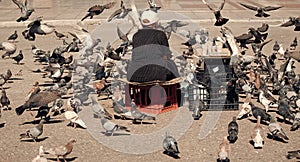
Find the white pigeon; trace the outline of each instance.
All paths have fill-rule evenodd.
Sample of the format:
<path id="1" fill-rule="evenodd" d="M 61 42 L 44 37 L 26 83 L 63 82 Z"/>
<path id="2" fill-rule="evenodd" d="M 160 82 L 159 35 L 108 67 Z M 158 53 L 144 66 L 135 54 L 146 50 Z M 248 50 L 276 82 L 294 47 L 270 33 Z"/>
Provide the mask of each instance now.
<path id="1" fill-rule="evenodd" d="M 64 113 L 66 119 L 72 121 L 70 122 L 74 124 L 74 127 L 75 129 L 77 124 L 81 126 L 81 127 L 86 129 L 87 127 L 85 123 L 84 123 L 82 119 L 79 118 L 78 114 L 73 111 L 69 111 L 71 110 L 67 111 Z"/>
<path id="2" fill-rule="evenodd" d="M 39 154 L 31 161 L 34 162 L 47 162 L 47 158 L 44 157 L 44 153 L 43 146 L 40 146 L 39 150 Z"/>
<path id="3" fill-rule="evenodd" d="M 237 116 L 237 119 L 241 119 L 242 117 L 246 115 L 249 116 L 251 114 L 252 110 L 251 106 L 249 102 L 245 102 L 242 106 L 242 108 Z"/>

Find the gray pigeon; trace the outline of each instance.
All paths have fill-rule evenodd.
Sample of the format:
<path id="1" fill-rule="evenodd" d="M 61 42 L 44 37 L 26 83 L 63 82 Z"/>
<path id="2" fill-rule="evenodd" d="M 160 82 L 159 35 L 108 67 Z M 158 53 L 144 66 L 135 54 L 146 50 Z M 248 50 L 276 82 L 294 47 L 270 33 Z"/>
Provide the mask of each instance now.
<path id="1" fill-rule="evenodd" d="M 284 132 L 282 127 L 278 124 L 273 116 L 272 116 L 269 124 L 269 128 L 268 126 L 270 133 L 271 133 L 273 138 L 276 137 L 282 138 L 286 140 L 290 140 L 289 139 Z"/>
<path id="2" fill-rule="evenodd" d="M 20 134 L 20 137 L 21 139 L 26 138 L 32 138 L 34 141 L 35 143 L 37 139 L 43 132 L 43 126 L 44 120 L 41 120 L 39 124 L 37 126 L 26 131 L 26 133 Z"/>
<path id="3" fill-rule="evenodd" d="M 103 106 L 99 104 L 94 96 L 91 97 L 92 103 L 92 108 L 94 115 L 95 118 L 106 118 L 111 120 L 112 119 L 112 115 L 102 107 Z"/>
<path id="4" fill-rule="evenodd" d="M 193 103 L 193 107 L 194 107 L 192 116 L 194 119 L 195 120 L 199 120 L 202 115 L 201 112 L 203 109 L 205 105 L 204 104 L 202 100 L 201 102 L 201 100 L 197 98 Z"/>
<path id="5" fill-rule="evenodd" d="M 34 13 L 34 9 L 28 7 L 28 5 L 27 0 L 25 0 L 24 4 L 17 0 L 12 0 L 20 9 L 21 11 L 21 15 L 22 13 L 21 17 L 20 17 L 15 21 L 19 22 L 28 20 L 32 13 L 33 11 Z"/>
<path id="6" fill-rule="evenodd" d="M 10 101 L 6 94 L 6 92 L 3 88 L 2 90 L 2 95 L 0 99 L 0 102 L 2 107 L 6 107 L 6 109 L 9 109 Z"/>
<path id="7" fill-rule="evenodd" d="M 125 108 L 124 105 L 121 104 L 122 101 L 116 101 L 113 97 L 112 102 L 113 100 L 113 109 L 116 114 L 121 115 L 121 117 L 125 117 L 127 116 L 131 117 L 132 116 L 130 111 Z"/>
<path id="8" fill-rule="evenodd" d="M 154 117 L 141 112 L 138 110 L 137 111 L 137 107 L 133 99 L 132 98 L 131 107 L 131 113 L 133 117 L 133 122 L 140 121 L 141 121 L 141 124 L 143 120 L 154 120 L 155 122 L 156 118 Z"/>
<path id="9" fill-rule="evenodd" d="M 293 151 L 288 151 L 288 155 L 287 156 L 286 155 L 287 159 L 291 159 L 295 158 L 300 159 L 300 150 L 297 150 Z"/>
<path id="10" fill-rule="evenodd" d="M 131 132 L 130 131 L 127 127 L 118 125 L 107 119 L 108 118 L 101 117 L 101 123 L 103 127 L 106 130 L 105 135 L 111 134 L 109 135 L 113 136 L 114 132 L 119 130 L 123 130 L 127 132 Z"/>
<path id="11" fill-rule="evenodd" d="M 265 110 L 257 107 L 253 107 L 252 109 L 252 113 L 255 118 L 257 119 L 259 115 L 261 117 L 261 121 L 270 121 L 271 119 L 271 115 L 267 113 L 266 112 Z"/>
<path id="12" fill-rule="evenodd" d="M 280 27 L 288 27 L 294 25 L 295 26 L 294 31 L 300 31 L 300 17 L 291 17 L 288 19 L 290 20 L 280 25 Z"/>
<path id="13" fill-rule="evenodd" d="M 294 116 L 289 108 L 290 106 L 288 102 L 284 99 L 283 99 L 279 101 L 278 111 L 277 113 L 283 117 L 284 121 L 286 121 L 286 119 L 294 120 Z"/>
<path id="14" fill-rule="evenodd" d="M 178 154 L 180 153 L 179 151 L 177 142 L 175 138 L 167 134 L 167 133 L 166 131 L 166 135 L 163 141 L 163 147 L 165 151 L 163 152 L 166 154 L 175 158 L 179 158 Z"/>

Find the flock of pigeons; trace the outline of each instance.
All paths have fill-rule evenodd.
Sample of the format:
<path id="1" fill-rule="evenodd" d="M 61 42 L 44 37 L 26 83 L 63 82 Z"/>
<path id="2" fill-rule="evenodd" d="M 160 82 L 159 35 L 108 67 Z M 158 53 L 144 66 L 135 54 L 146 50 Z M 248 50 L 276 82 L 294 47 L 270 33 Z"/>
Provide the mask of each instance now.
<path id="1" fill-rule="evenodd" d="M 70 31 L 67 35 L 58 32 L 54 26 L 42 22 L 42 17 L 35 18 L 22 33 L 25 40 L 36 41 L 36 35 L 47 35 L 54 33 L 58 39 L 62 40 L 63 44 L 52 51 L 46 51 L 32 45 L 32 55 L 35 59 L 34 62 L 39 62 L 44 68 L 32 70 L 33 73 L 41 73 L 42 77 L 51 79 L 53 83 L 48 87 L 41 90 L 40 83 L 36 82 L 32 89 L 25 98 L 25 103 L 15 109 L 16 115 L 21 115 L 27 110 L 36 118 L 41 118 L 38 124 L 20 135 L 21 139 L 30 138 L 37 143 L 43 132 L 43 124 L 50 121 L 52 116 L 64 114 L 65 118 L 70 121 L 74 128 L 78 126 L 85 129 L 87 126 L 78 114 L 84 106 L 91 106 L 95 117 L 100 119 L 105 135 L 113 136 L 116 131 L 131 132 L 127 127 L 114 123 L 112 119 L 131 119 L 133 123 L 140 122 L 156 121 L 156 117 L 139 111 L 133 99 L 130 110 L 126 109 L 123 97 L 124 85 L 119 81 L 111 82 L 111 78 L 117 79 L 126 76 L 126 66 L 129 60 L 125 57 L 130 54 L 131 44 L 128 34 L 135 28 L 139 28 L 136 22 L 129 13 L 133 12 L 133 8 L 127 8 L 125 3 L 121 0 L 120 8 L 115 11 L 107 20 L 108 22 L 118 19 L 128 17 L 134 26 L 125 34 L 117 26 L 117 33 L 122 42 L 116 49 L 109 43 L 105 48 L 98 45 L 102 39 L 94 39 L 87 30 L 78 25 L 74 27 L 75 32 Z M 296 131 L 300 125 L 300 97 L 299 93 L 300 77 L 295 71 L 294 62 L 299 60 L 298 41 L 296 37 L 286 52 L 281 45 L 276 41 L 273 48 L 274 52 L 271 56 L 263 55 L 262 48 L 272 40 L 267 40 L 269 25 L 264 24 L 256 29 L 251 27 L 247 33 L 235 37 L 228 27 L 222 27 L 221 31 L 224 38 L 217 38 L 212 41 L 223 41 L 233 54 L 231 59 L 235 74 L 237 76 L 236 85 L 240 92 L 246 95 L 245 101 L 238 115 L 228 125 L 228 134 L 220 145 L 218 151 L 219 161 L 228 161 L 230 148 L 229 142 L 234 143 L 237 139 L 239 129 L 237 119 L 243 119 L 251 114 L 257 121 L 250 136 L 255 148 L 263 148 L 265 136 L 263 124 L 268 124 L 269 134 L 274 140 L 283 141 L 289 140 L 283 129 L 278 122 L 280 119 L 269 113 L 271 109 L 275 108 L 277 114 L 282 117 L 286 124 L 291 124 L 291 131 Z M 19 65 L 25 59 L 21 49 L 16 56 L 12 56 L 17 50 L 16 41 L 18 37 L 17 30 L 5 41 L 0 43 L 0 49 L 6 52 L 2 55 L 2 59 L 11 58 Z M 58 161 L 60 156 L 65 160 L 66 156 L 72 152 L 73 144 L 77 140 L 71 139 L 65 144 L 57 147 L 44 150 L 43 145 L 39 149 L 39 154 L 32 162 L 47 161 L 44 154 L 51 154 L 56 156 Z M 12 72 L 9 68 L 5 74 L 0 74 L 0 85 L 2 89 L 0 101 L 1 105 L 0 118 L 3 110 L 10 110 L 10 100 L 6 93 L 4 85 L 8 84 L 12 76 Z M 179 158 L 179 151 L 177 141 L 167 133 L 163 142 L 164 153 L 175 158 Z M 81 21 L 90 18 L 114 7 L 117 2 L 110 2 L 104 5 L 96 5 L 91 7 Z M 17 0 L 11 0 L 21 9 L 21 15 L 16 21 L 27 21 L 34 10 L 28 6 L 27 0 L 23 3 Z M 193 57 L 195 43 L 206 43 L 208 39 L 200 37 L 209 34 L 204 31 L 199 31 L 200 39 L 195 41 L 195 37 L 188 36 L 189 40 L 183 44 L 189 47 L 189 52 L 183 53 Z M 113 105 L 113 114 L 100 104 L 92 92 L 96 92 L 98 96 L 105 94 L 112 97 Z M 165 26 L 158 27 L 170 37 L 172 32 L 176 32 L 177 28 L 188 24 L 177 20 L 172 20 Z M 214 12 L 216 19 L 215 26 L 222 26 L 230 20 L 221 16 L 221 11 L 224 7 L 225 1 L 221 4 L 218 10 L 214 9 L 204 0 L 202 1 Z M 256 17 L 268 17 L 267 11 L 275 10 L 283 7 L 257 7 L 240 3 L 244 7 L 257 11 Z M 289 21 L 280 26 L 288 26 L 295 25 L 295 31 L 299 31 L 300 25 L 300 18 L 291 17 Z M 148 0 L 149 8 L 157 12 L 161 8 L 152 0 Z M 300 158 L 300 150 L 288 152 L 287 158 Z M 253 97 L 257 99 L 265 109 L 261 109 L 254 104 Z M 250 43 L 255 57 L 246 53 Z M 30 110 L 35 108 L 39 108 L 34 116 Z M 278 70 L 276 64 L 280 61 L 284 61 Z M 241 55 L 236 54 L 236 49 L 242 49 Z M 68 35 L 73 37 L 71 42 L 67 42 Z M 16 75 L 17 77 L 22 75 L 21 69 Z M 1 123 L 0 127 L 4 127 L 6 123 Z M 235 44 L 239 42 L 240 48 Z M 195 69 L 192 73 L 198 73 Z M 201 66 L 198 64 L 193 67 Z"/>

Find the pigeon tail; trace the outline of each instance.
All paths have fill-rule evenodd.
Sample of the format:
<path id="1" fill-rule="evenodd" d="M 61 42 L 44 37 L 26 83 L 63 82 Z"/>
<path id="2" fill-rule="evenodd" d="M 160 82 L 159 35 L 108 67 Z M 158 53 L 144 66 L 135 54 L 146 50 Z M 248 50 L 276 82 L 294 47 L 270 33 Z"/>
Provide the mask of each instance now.
<path id="1" fill-rule="evenodd" d="M 15 109 L 16 114 L 18 115 L 22 115 L 26 108 L 25 108 L 22 106 L 24 105 L 20 106 L 19 107 Z"/>
<path id="2" fill-rule="evenodd" d="M 90 16 L 89 13 L 88 14 L 84 16 L 81 20 L 82 21 L 86 19 L 86 18 Z"/>

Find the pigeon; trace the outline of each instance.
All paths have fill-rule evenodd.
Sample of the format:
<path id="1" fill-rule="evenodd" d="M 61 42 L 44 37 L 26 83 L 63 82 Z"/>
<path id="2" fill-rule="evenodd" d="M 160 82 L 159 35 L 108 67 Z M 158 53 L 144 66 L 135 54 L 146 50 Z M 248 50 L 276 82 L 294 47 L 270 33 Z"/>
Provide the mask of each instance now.
<path id="1" fill-rule="evenodd" d="M 297 37 L 295 37 L 293 41 L 290 45 L 290 50 L 295 50 L 298 44 Z"/>
<path id="2" fill-rule="evenodd" d="M 215 24 L 213 25 L 217 26 L 221 26 L 227 23 L 229 20 L 228 18 L 223 18 L 221 14 L 221 10 L 223 9 L 225 2 L 225 0 L 223 0 L 223 1 L 220 6 L 218 10 L 213 9 L 205 0 L 202 0 L 203 3 L 214 13 L 216 20 Z"/>
<path id="3" fill-rule="evenodd" d="M 124 107 L 125 106 L 121 104 L 121 101 L 116 101 L 114 97 L 113 98 L 112 100 L 113 104 L 113 109 L 116 114 L 121 116 L 122 117 L 132 117 L 132 116 L 131 112 Z"/>
<path id="4" fill-rule="evenodd" d="M 152 116 L 151 116 L 139 111 L 138 109 L 137 111 L 137 107 L 134 101 L 134 99 L 132 99 L 131 106 L 131 113 L 133 118 L 133 122 L 137 121 L 141 121 L 141 124 L 143 120 L 154 120 L 155 122 L 156 118 Z"/>
<path id="5" fill-rule="evenodd" d="M 71 124 L 73 124 L 74 130 L 78 124 L 80 126 L 85 129 L 87 128 L 87 127 L 83 120 L 79 118 L 78 114 L 75 112 L 71 110 L 69 110 L 64 113 L 66 119 L 69 120 L 70 120 Z"/>
<path id="6" fill-rule="evenodd" d="M 23 55 L 22 50 L 20 50 L 18 55 L 11 58 L 16 61 L 19 66 L 20 61 L 23 60 L 24 56 Z"/>
<path id="7" fill-rule="evenodd" d="M 275 41 L 275 44 L 273 46 L 273 50 L 277 52 L 279 51 L 280 47 L 277 41 Z"/>
<path id="8" fill-rule="evenodd" d="M 264 107 L 267 113 L 268 111 L 270 106 L 275 107 L 279 106 L 275 104 L 274 105 L 274 100 L 276 101 L 275 99 L 272 101 L 268 99 L 265 95 L 265 94 L 264 90 L 260 90 L 262 89 L 258 90 L 259 92 L 259 98 L 258 96 L 259 101 Z"/>
<path id="9" fill-rule="evenodd" d="M 289 139 L 283 130 L 283 129 L 279 124 L 279 122 L 278 124 L 273 116 L 272 116 L 268 127 L 271 134 L 272 134 L 273 140 L 275 136 L 276 137 L 282 138 L 286 140 L 290 140 Z"/>
<path id="10" fill-rule="evenodd" d="M 250 26 L 249 31 L 255 38 L 254 43 L 260 43 L 264 41 L 264 39 L 265 41 L 268 35 L 268 33 L 261 34 L 263 33 L 257 29 L 256 29 L 252 27 L 251 28 Z M 268 42 L 264 44 L 264 45 L 268 43 Z M 260 46 L 263 47 L 263 45 Z"/>
<path id="11" fill-rule="evenodd" d="M 180 152 L 179 153 L 178 144 L 175 138 L 170 135 L 169 136 L 167 132 L 166 131 L 166 135 L 163 141 L 163 143 L 164 153 L 170 156 L 175 158 L 179 158 L 179 156 L 178 156 Z"/>
<path id="12" fill-rule="evenodd" d="M 201 102 L 201 100 L 197 98 L 193 103 L 194 103 L 193 106 L 194 107 L 192 116 L 194 119 L 195 120 L 199 120 L 202 115 L 201 112 L 204 108 L 205 106 L 203 102 L 202 100 Z"/>
<path id="13" fill-rule="evenodd" d="M 45 154 L 49 154 L 57 156 L 57 161 L 61 161 L 59 159 L 60 156 L 62 156 L 64 161 L 66 162 L 65 157 L 66 159 L 66 156 L 70 154 L 72 152 L 73 148 L 73 143 L 77 142 L 75 141 L 77 140 L 72 139 L 70 140 L 69 140 L 67 144 L 63 145 L 53 148 L 51 148 L 47 150 L 45 150 Z"/>
<path id="14" fill-rule="evenodd" d="M 28 5 L 27 0 L 25 0 L 24 4 L 17 0 L 11 0 L 20 8 L 21 12 L 21 17 L 20 17 L 15 21 L 19 22 L 28 20 L 31 15 L 35 10 L 31 8 L 28 7 Z"/>
<path id="15" fill-rule="evenodd" d="M 5 57 L 9 57 L 16 52 L 17 47 L 16 46 L 16 45 L 9 42 L 0 42 L 0 50 L 2 50 L 6 52 L 1 56 L 4 60 Z"/>
<path id="16" fill-rule="evenodd" d="M 44 157 L 44 153 L 43 146 L 40 146 L 39 149 L 39 154 L 31 161 L 34 162 L 47 162 L 47 158 Z"/>
<path id="17" fill-rule="evenodd" d="M 233 143 L 237 140 L 238 136 L 238 125 L 236 121 L 236 117 L 233 117 L 232 120 L 228 125 L 228 137 L 227 139 L 232 143 Z"/>
<path id="18" fill-rule="evenodd" d="M 1 87 L 11 78 L 12 74 L 11 70 L 9 68 L 6 73 L 7 74 L 0 74 L 0 87 Z"/>
<path id="19" fill-rule="evenodd" d="M 255 41 L 250 39 L 253 38 L 253 33 L 252 35 L 249 31 L 247 34 L 244 34 L 234 37 L 239 44 L 240 42 L 240 47 L 243 48 L 244 48 L 248 49 L 247 44 L 255 43 L 253 42 Z"/>
<path id="20" fill-rule="evenodd" d="M 159 9 L 161 9 L 161 6 L 158 6 L 155 2 L 154 0 L 147 0 L 148 2 L 148 3 L 150 10 L 155 11 L 153 12 L 158 12 Z"/>
<path id="21" fill-rule="evenodd" d="M 15 41 L 18 37 L 17 30 L 15 30 L 13 34 L 8 37 L 8 41 L 9 40 Z"/>
<path id="22" fill-rule="evenodd" d="M 56 99 L 53 103 L 51 110 L 53 112 L 55 113 L 53 114 L 59 114 L 59 110 L 63 107 L 64 103 L 64 101 L 60 98 L 58 99 Z"/>
<path id="23" fill-rule="evenodd" d="M 300 17 L 289 17 L 289 21 L 286 22 L 280 25 L 280 27 L 288 27 L 294 25 L 295 26 L 294 31 L 300 31 Z"/>
<path id="24" fill-rule="evenodd" d="M 35 143 L 37 139 L 41 134 L 42 136 L 43 130 L 43 128 L 44 120 L 41 120 L 39 124 L 33 128 L 30 129 L 25 132 L 27 133 L 24 133 L 20 134 L 20 137 L 21 139 L 26 138 L 32 138 Z"/>
<path id="25" fill-rule="evenodd" d="M 120 8 L 113 12 L 107 20 L 109 22 L 113 20 L 115 18 L 123 18 L 128 15 L 129 12 L 133 10 L 130 8 L 126 8 L 124 4 L 123 0 L 121 0 Z"/>
<path id="26" fill-rule="evenodd" d="M 36 37 L 35 34 L 42 35 L 46 35 L 51 33 L 55 31 L 55 30 L 54 26 L 49 25 L 45 23 L 41 23 L 42 19 L 42 17 L 39 17 L 27 25 L 27 27 L 28 29 L 22 32 L 24 38 L 30 41 L 34 41 Z"/>
<path id="27" fill-rule="evenodd" d="M 60 39 L 65 37 L 66 39 L 67 37 L 67 36 L 63 34 L 58 32 L 55 30 L 54 32 L 57 38 L 58 37 Z"/>
<path id="28" fill-rule="evenodd" d="M 0 99 L 1 107 L 7 107 L 4 109 L 9 109 L 10 103 L 10 101 L 6 94 L 6 92 L 3 88 L 2 90 L 2 94 Z"/>
<path id="29" fill-rule="evenodd" d="M 279 104 L 277 113 L 282 116 L 285 122 L 286 122 L 286 119 L 294 120 L 294 116 L 291 111 L 290 108 L 290 106 L 288 102 L 284 99 L 280 100 L 279 99 Z"/>
<path id="30" fill-rule="evenodd" d="M 59 98 L 60 98 L 63 92 L 55 91 L 51 92 L 40 92 L 30 98 L 22 105 L 16 108 L 15 111 L 17 115 L 21 115 L 26 109 L 30 109 L 35 107 L 39 107 L 47 104 L 54 101 Z"/>
<path id="31" fill-rule="evenodd" d="M 264 144 L 264 130 L 260 123 L 261 119 L 261 118 L 259 115 L 257 118 L 257 122 L 255 127 L 253 129 L 251 133 L 251 138 L 254 143 L 254 148 L 262 148 Z"/>
<path id="32" fill-rule="evenodd" d="M 101 124 L 102 126 L 105 130 L 105 135 L 109 135 L 109 133 L 112 137 L 114 133 L 116 131 L 123 130 L 127 132 L 131 132 L 130 131 L 127 127 L 119 125 L 116 124 L 106 118 L 105 119 L 102 115 L 100 118 L 101 118 Z"/>
<path id="33" fill-rule="evenodd" d="M 258 117 L 260 117 L 261 121 L 270 121 L 271 119 L 271 115 L 267 113 L 266 112 L 266 111 L 262 109 L 257 107 L 253 107 L 252 110 L 252 114 L 258 121 Z"/>
<path id="34" fill-rule="evenodd" d="M 48 105 L 43 105 L 45 106 L 41 106 L 39 107 L 37 115 L 36 114 L 35 118 L 39 118 L 43 119 L 44 117 L 45 121 L 49 112 L 50 108 Z"/>
<path id="35" fill-rule="evenodd" d="M 294 159 L 292 158 L 300 159 L 300 150 L 297 150 L 293 151 L 288 151 L 288 155 L 286 156 L 288 160 L 289 159 Z"/>
<path id="36" fill-rule="evenodd" d="M 242 108 L 237 116 L 237 119 L 240 119 L 246 115 L 249 116 L 252 111 L 252 108 L 250 102 L 244 102 L 244 105 L 243 103 Z"/>
<path id="37" fill-rule="evenodd" d="M 105 9 L 109 9 L 113 7 L 116 3 L 117 2 L 110 2 L 104 5 L 95 5 L 90 8 L 89 7 L 88 14 L 87 14 L 80 20 L 82 21 L 89 17 L 90 17 L 91 20 L 95 15 L 98 15 L 102 13 Z"/>
<path id="38" fill-rule="evenodd" d="M 40 92 L 41 90 L 39 86 L 39 82 L 35 82 L 34 86 L 28 93 L 25 99 L 27 101 L 28 100 L 33 96 Z"/>
<path id="39" fill-rule="evenodd" d="M 272 6 L 259 7 L 250 5 L 248 4 L 240 3 L 240 5 L 244 6 L 244 7 L 254 11 L 257 11 L 257 14 L 254 16 L 259 17 L 269 17 L 270 15 L 265 12 L 275 10 L 282 8 L 283 6 L 274 7 Z"/>
<path id="40" fill-rule="evenodd" d="M 218 156 L 218 160 L 223 162 L 224 161 L 229 162 L 230 160 L 229 161 L 230 146 L 226 136 L 225 135 L 222 142 L 219 146 L 217 152 Z"/>
<path id="41" fill-rule="evenodd" d="M 99 118 L 101 117 L 106 118 L 111 120 L 114 117 L 100 104 L 99 104 L 94 96 L 91 97 L 92 103 L 92 108 L 94 115 L 94 117 Z"/>
<path id="42" fill-rule="evenodd" d="M 300 112 L 297 112 L 294 118 L 294 119 L 293 123 L 291 127 L 291 131 L 293 131 L 297 130 L 300 126 Z"/>

